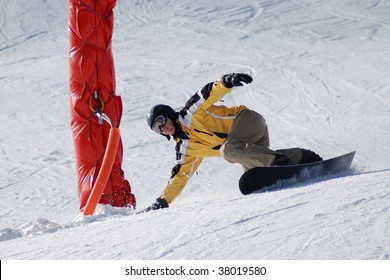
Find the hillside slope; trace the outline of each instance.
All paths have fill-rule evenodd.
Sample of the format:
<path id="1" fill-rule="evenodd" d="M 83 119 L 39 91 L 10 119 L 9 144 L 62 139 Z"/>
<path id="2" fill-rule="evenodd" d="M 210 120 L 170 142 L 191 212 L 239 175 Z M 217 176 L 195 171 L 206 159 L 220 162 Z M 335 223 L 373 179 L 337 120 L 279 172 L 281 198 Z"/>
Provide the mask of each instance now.
<path id="1" fill-rule="evenodd" d="M 271 136 L 271 147 L 275 149 L 298 146 L 309 148 L 328 158 L 351 151 L 357 151 L 352 174 L 322 182 L 313 182 L 282 190 L 246 196 L 240 195 L 237 184 L 242 171 L 240 166 L 215 158 L 205 160 L 186 188 L 169 209 L 138 215 L 126 209 L 101 208 L 96 216 L 86 218 L 79 215 L 73 144 L 69 122 L 67 5 L 64 1 L 17 0 L 0 2 L 0 94 L 1 98 L 0 133 L 0 259 L 376 259 L 389 259 L 390 139 L 390 47 L 390 2 L 385 0 L 311 1 L 296 0 L 264 1 L 247 0 L 201 1 L 118 1 L 115 11 L 115 27 L 113 43 L 117 82 L 117 93 L 122 96 L 124 109 L 121 127 L 124 150 L 124 170 L 138 201 L 138 210 L 151 205 L 164 189 L 174 163 L 174 144 L 151 132 L 144 119 L 152 105 L 166 103 L 177 109 L 182 107 L 190 96 L 206 83 L 218 79 L 221 74 L 239 71 L 249 73 L 255 78 L 252 84 L 236 89 L 224 99 L 224 105 L 243 104 L 261 113 L 267 120 Z"/>

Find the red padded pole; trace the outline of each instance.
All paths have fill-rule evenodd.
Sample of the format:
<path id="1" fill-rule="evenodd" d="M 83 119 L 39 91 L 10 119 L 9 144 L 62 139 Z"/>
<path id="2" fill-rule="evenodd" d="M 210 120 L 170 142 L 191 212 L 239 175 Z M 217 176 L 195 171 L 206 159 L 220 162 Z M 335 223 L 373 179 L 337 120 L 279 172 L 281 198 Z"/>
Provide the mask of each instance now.
<path id="1" fill-rule="evenodd" d="M 122 114 L 122 100 L 115 92 L 115 78 L 114 63 L 111 46 L 114 21 L 113 10 L 116 4 L 116 0 L 68 0 L 68 24 L 70 49 L 69 54 L 69 87 L 71 127 L 73 134 L 73 140 L 75 149 L 76 169 L 78 180 L 78 191 L 80 203 L 80 209 L 84 208 L 96 181 L 103 162 L 104 155 L 107 148 L 111 126 L 105 122 L 101 123 L 94 113 L 100 111 L 106 114 L 111 120 L 113 127 L 119 128 Z M 105 186 L 100 198 L 99 203 L 120 207 L 136 207 L 136 197 L 132 194 L 129 182 L 125 178 L 122 169 L 123 151 L 122 142 L 119 135 L 118 147 L 114 155 L 114 161 Z"/>

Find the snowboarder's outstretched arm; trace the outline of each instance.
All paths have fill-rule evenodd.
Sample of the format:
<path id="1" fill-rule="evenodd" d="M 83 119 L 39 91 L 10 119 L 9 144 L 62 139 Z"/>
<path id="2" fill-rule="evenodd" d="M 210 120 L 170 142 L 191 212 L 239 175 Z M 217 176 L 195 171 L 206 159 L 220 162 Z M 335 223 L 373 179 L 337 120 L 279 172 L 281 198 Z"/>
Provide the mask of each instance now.
<path id="1" fill-rule="evenodd" d="M 230 92 L 233 87 L 238 86 L 243 86 L 242 82 L 243 83 L 251 83 L 253 79 L 250 75 L 242 73 L 231 73 L 222 76 L 218 81 L 208 83 L 198 91 L 195 95 L 199 96 L 199 98 L 204 98 L 200 101 L 196 101 L 200 103 L 196 107 L 195 105 L 195 109 L 201 109 L 205 111 L 212 105 L 217 102 L 222 98 L 228 93 Z"/>
<path id="2" fill-rule="evenodd" d="M 164 191 L 161 196 L 157 198 L 155 203 L 143 210 L 142 212 L 148 212 L 152 210 L 156 210 L 169 207 L 169 205 L 181 192 L 187 183 L 189 178 L 194 174 L 199 166 L 203 159 L 202 157 L 190 156 L 185 156 L 183 163 L 178 163 L 173 167 L 172 171 L 172 175 Z"/>

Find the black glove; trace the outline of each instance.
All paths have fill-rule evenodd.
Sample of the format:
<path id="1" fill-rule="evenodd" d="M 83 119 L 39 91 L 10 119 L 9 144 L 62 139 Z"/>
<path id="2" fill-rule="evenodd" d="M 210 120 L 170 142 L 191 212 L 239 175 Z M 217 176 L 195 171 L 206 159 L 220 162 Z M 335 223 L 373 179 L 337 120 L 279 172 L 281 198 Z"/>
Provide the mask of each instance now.
<path id="1" fill-rule="evenodd" d="M 142 213 L 156 210 L 164 208 L 168 208 L 169 206 L 168 202 L 164 199 L 159 197 L 160 198 L 157 198 L 155 203 L 153 203 L 153 204 L 142 211 L 138 213 Z"/>
<path id="2" fill-rule="evenodd" d="M 225 75 L 222 77 L 224 85 L 228 88 L 231 88 L 235 86 L 243 86 L 242 82 L 247 83 L 245 84 L 251 83 L 253 79 L 250 75 L 243 73 L 231 73 L 226 75 Z"/>

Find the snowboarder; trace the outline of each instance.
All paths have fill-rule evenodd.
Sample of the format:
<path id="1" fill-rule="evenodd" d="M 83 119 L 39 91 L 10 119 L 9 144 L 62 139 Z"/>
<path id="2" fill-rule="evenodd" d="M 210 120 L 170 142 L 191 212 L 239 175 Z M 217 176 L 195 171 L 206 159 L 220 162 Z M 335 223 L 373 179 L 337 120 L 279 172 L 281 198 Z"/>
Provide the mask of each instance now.
<path id="1" fill-rule="evenodd" d="M 165 136 L 169 141 L 172 136 L 176 143 L 176 165 L 173 167 L 171 177 L 165 189 L 152 205 L 146 208 L 143 212 L 165 208 L 178 196 L 205 157 L 221 156 L 229 162 L 241 164 L 245 171 L 255 167 L 289 165 L 319 161 L 323 159 L 311 150 L 294 148 L 279 150 L 271 150 L 267 125 L 265 119 L 259 114 L 243 105 L 230 107 L 213 105 L 218 101 L 234 87 L 250 83 L 254 80 L 250 75 L 242 73 L 231 73 L 222 76 L 218 81 L 208 83 L 191 97 L 178 113 L 168 105 L 158 104 L 153 107 L 147 117 L 148 126 L 155 132 Z"/>

